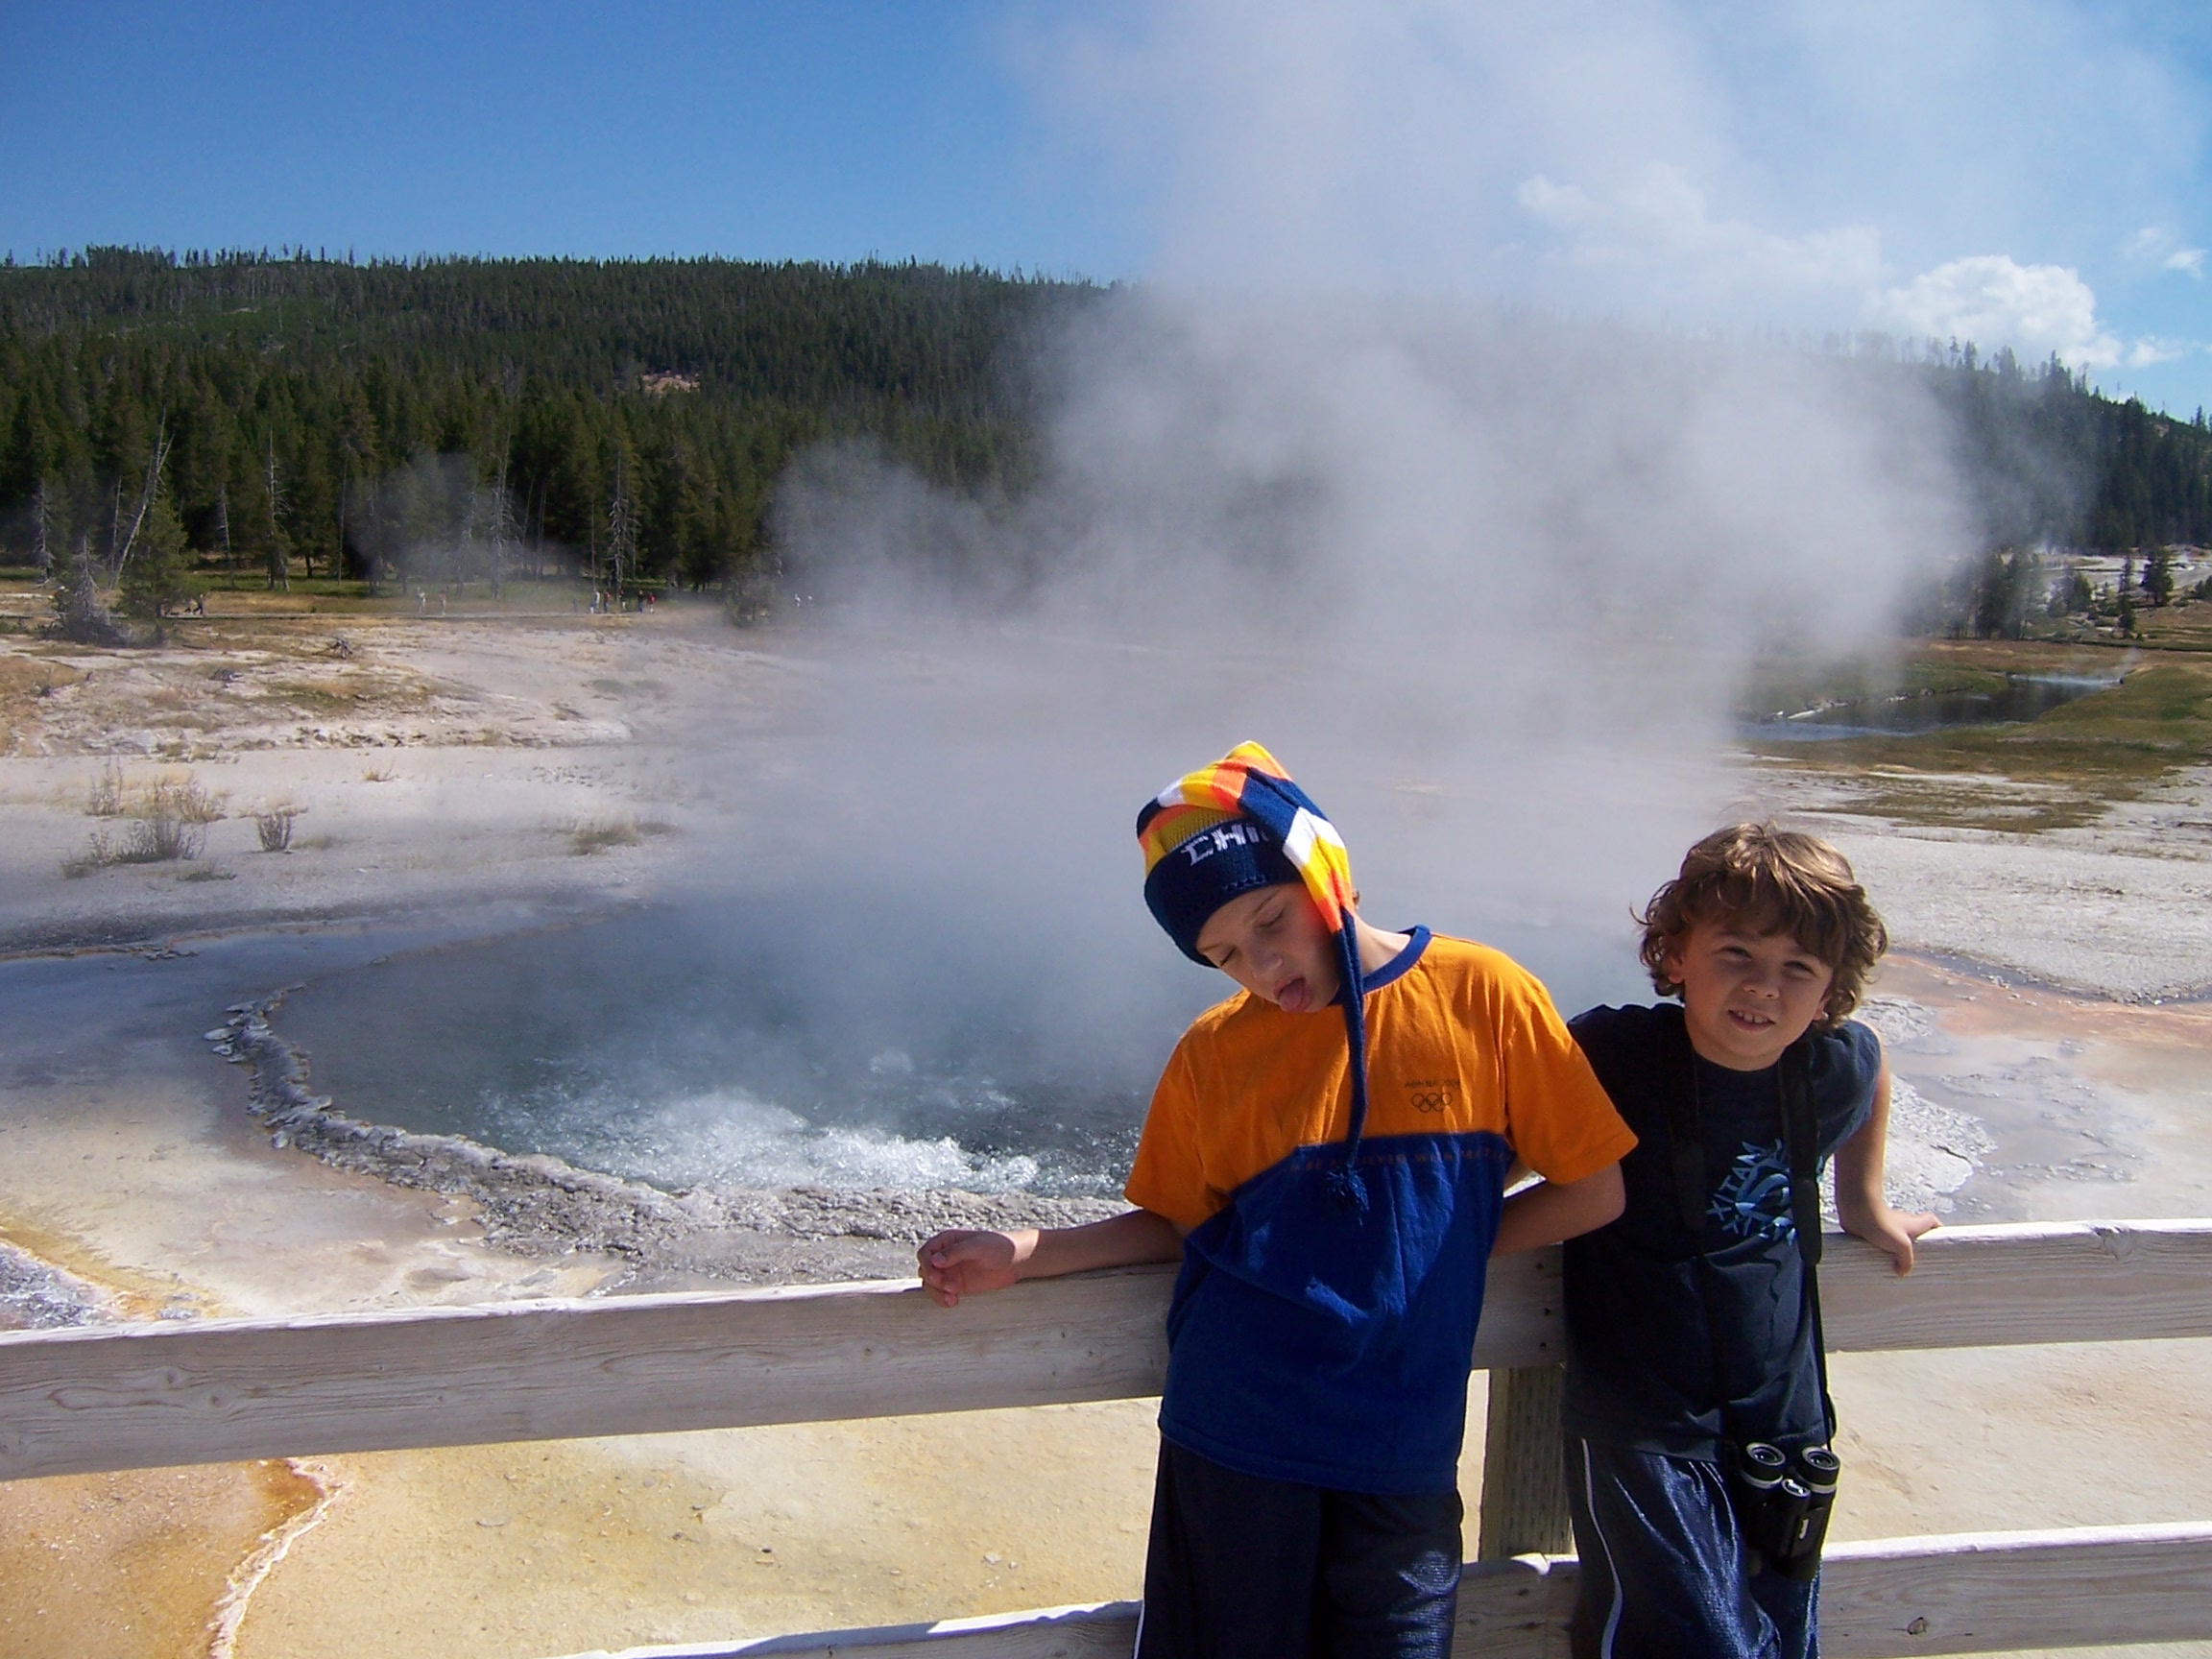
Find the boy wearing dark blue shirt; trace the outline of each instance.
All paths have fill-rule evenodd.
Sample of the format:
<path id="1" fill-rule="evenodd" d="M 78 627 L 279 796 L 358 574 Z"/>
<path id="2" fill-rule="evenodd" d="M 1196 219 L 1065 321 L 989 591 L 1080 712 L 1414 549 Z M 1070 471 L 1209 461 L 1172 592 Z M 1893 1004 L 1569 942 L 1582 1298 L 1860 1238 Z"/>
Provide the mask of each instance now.
<path id="1" fill-rule="evenodd" d="M 1639 1143 L 1623 1161 L 1627 1206 L 1615 1222 L 1567 1242 L 1565 1293 L 1570 1352 L 1566 1409 L 1572 1514 L 1582 1575 L 1572 1638 L 1575 1659 L 1815 1659 L 1818 1531 L 1803 1524 L 1836 1478 L 1813 1262 L 1818 1260 L 1817 1166 L 1834 1155 L 1838 1212 L 1844 1228 L 1886 1250 L 1902 1275 L 1935 1216 L 1892 1212 L 1881 1186 L 1890 1083 L 1876 1033 L 1847 1018 L 1887 938 L 1843 857 L 1815 837 L 1742 824 L 1702 839 L 1644 913 L 1643 959 L 1668 1006 L 1590 1009 L 1570 1025 Z"/>

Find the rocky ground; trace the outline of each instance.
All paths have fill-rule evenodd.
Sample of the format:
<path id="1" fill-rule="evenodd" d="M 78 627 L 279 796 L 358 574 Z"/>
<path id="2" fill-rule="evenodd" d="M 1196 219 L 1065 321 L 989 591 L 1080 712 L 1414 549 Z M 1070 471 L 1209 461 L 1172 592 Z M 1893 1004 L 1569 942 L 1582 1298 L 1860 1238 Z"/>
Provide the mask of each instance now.
<path id="1" fill-rule="evenodd" d="M 748 648 L 713 610 L 653 616 L 411 619 L 370 616 L 211 618 L 156 649 L 99 653 L 19 637 L 0 638 L 0 798 L 10 831 L 0 849 L 0 950 L 139 941 L 209 927 L 394 914 L 511 896 L 589 902 L 617 896 L 664 862 L 700 803 L 674 734 L 701 719 L 733 740 L 776 717 L 789 661 Z M 196 856 L 133 862 L 120 856 L 163 792 L 199 802 L 186 830 Z M 259 820 L 289 815 L 287 849 L 264 853 Z"/>
<path id="2" fill-rule="evenodd" d="M 1890 922 L 1895 943 L 1910 950 L 1974 961 L 2052 986 L 2136 1002 L 2200 998 L 2212 990 L 2212 768 L 2179 769 L 2087 826 L 2021 832 L 1902 824 L 1864 811 L 1865 781 L 1799 770 L 1761 772 L 1758 792 L 1776 808 L 1829 836 L 1847 855 Z M 2039 787 L 1979 776 L 1962 781 L 1981 794 L 2009 789 L 2032 794 Z"/>

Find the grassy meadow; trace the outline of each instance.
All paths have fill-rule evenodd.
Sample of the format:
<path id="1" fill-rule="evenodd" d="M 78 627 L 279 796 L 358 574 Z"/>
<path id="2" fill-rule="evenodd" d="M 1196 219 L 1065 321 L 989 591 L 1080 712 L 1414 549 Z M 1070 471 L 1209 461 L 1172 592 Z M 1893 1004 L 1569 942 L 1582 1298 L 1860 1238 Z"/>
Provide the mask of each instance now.
<path id="1" fill-rule="evenodd" d="M 2212 763 L 2212 603 L 2186 602 L 2140 613 L 2135 639 L 1905 640 L 1893 661 L 1762 672 L 1745 696 L 1744 709 L 1755 714 L 1906 693 L 2000 690 L 2009 675 L 2120 677 L 2118 683 L 2020 723 L 1955 727 L 1911 735 L 1872 735 L 1811 742 L 1748 730 L 1743 745 L 1767 766 L 1830 778 L 1851 788 L 1857 809 L 1916 825 L 2031 832 L 2096 822 L 2110 805 L 2146 797 L 2185 770 Z"/>

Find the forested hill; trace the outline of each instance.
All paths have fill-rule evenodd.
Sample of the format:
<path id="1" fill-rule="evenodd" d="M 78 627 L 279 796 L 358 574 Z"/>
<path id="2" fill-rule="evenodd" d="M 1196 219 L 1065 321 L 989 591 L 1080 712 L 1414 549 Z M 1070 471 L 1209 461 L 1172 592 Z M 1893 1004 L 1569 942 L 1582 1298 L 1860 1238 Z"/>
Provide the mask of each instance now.
<path id="1" fill-rule="evenodd" d="M 606 580 L 706 584 L 758 568 L 771 490 L 795 449 L 830 436 L 870 436 L 939 484 L 1018 494 L 1035 474 L 1041 398 L 1030 344 L 1098 289 L 925 264 L 773 265 L 717 260 L 436 259 L 378 262 L 108 249 L 35 266 L 0 265 L 0 557 L 64 561 L 80 547 L 109 582 L 128 565 L 142 584 L 199 550 L 279 580 L 304 561 L 308 574 L 493 575 L 519 563 L 567 562 Z M 1850 360 L 1841 373 L 1923 374 L 1951 408 L 1990 543 L 2126 547 L 2212 541 L 2212 431 L 2096 394 L 2055 362 L 2032 369 L 1956 347 L 1931 360 Z M 153 556 L 132 565 L 133 526 Z"/>
<path id="2" fill-rule="evenodd" d="M 2200 407 L 2188 421 L 2094 393 L 2056 359 L 2024 370 L 2007 349 L 1983 362 L 1972 346 L 1951 342 L 1947 349 L 1902 369 L 1928 376 L 1936 397 L 1952 413 L 1961 469 L 1979 498 L 1984 535 L 1992 545 L 2077 547 L 2117 552 L 2159 545 L 2212 543 L 2212 431 Z"/>
<path id="3" fill-rule="evenodd" d="M 578 561 L 602 557 L 612 540 L 635 540 L 631 577 L 707 583 L 755 559 L 770 489 L 795 448 L 833 435 L 872 436 L 935 481 L 966 489 L 1019 491 L 1031 468 L 1036 398 L 1025 344 L 1058 312 L 1097 293 L 1087 286 L 914 264 L 772 265 L 712 259 L 620 261 L 439 259 L 380 263 L 96 249 L 59 264 L 0 267 L 0 536 L 21 559 L 35 539 L 41 482 L 47 541 L 56 558 L 87 535 L 96 557 L 111 559 L 163 443 L 160 487 L 191 545 L 267 568 L 273 552 L 358 573 L 421 542 L 457 535 L 553 545 Z"/>

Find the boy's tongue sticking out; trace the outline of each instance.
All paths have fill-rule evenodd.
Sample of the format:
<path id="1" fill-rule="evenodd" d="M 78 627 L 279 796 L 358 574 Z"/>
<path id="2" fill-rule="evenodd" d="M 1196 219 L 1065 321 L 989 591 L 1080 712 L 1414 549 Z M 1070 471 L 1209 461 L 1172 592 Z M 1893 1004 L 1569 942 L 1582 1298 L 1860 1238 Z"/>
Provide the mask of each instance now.
<path id="1" fill-rule="evenodd" d="M 1341 978 L 1336 963 L 1336 943 L 1302 884 L 1279 881 L 1243 894 L 1215 908 L 1194 940 L 1197 954 L 1226 974 L 1243 989 L 1296 1015 L 1325 1008 L 1335 998 Z"/>

